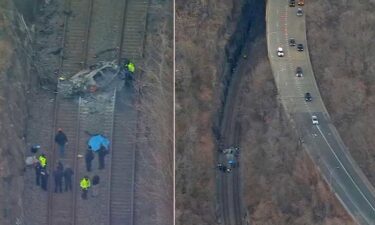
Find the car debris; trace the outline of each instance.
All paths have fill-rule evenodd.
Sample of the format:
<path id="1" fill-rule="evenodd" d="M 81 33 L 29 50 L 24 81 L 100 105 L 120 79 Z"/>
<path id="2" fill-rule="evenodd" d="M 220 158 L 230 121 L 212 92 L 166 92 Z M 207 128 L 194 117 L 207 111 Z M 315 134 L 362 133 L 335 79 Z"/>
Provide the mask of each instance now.
<path id="1" fill-rule="evenodd" d="M 99 90 L 104 91 L 107 89 L 121 89 L 125 81 L 119 78 L 120 68 L 116 62 L 112 61 L 113 62 L 100 62 L 92 65 L 87 69 L 80 71 L 68 79 L 67 76 L 59 76 L 58 92 L 62 94 L 63 96 L 68 97 L 80 96 L 85 94 L 92 93 L 99 91 Z"/>

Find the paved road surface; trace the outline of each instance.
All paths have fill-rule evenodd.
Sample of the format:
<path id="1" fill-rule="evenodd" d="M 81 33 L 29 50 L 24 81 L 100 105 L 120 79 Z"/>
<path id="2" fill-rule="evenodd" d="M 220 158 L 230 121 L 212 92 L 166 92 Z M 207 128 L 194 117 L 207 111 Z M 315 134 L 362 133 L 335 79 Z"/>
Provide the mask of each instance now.
<path id="1" fill-rule="evenodd" d="M 348 151 L 331 121 L 320 95 L 313 72 L 307 47 L 305 21 L 305 16 L 299 17 L 296 14 L 298 7 L 289 7 L 287 0 L 269 0 L 267 4 L 267 13 L 266 17 L 267 25 L 267 35 L 268 53 L 276 83 L 278 89 L 279 97 L 288 115 L 293 122 L 291 123 L 297 130 L 304 145 L 316 164 L 342 204 L 358 223 L 363 224 L 375 224 L 375 191 L 363 173 L 350 155 Z M 297 51 L 296 47 L 288 47 L 288 41 L 289 37 L 295 38 L 297 43 L 302 43 L 306 50 L 302 52 Z M 295 70 L 297 66 L 301 66 L 305 75 L 301 78 L 295 77 Z M 276 51 L 277 47 L 282 47 L 285 53 L 285 57 L 277 57 Z M 319 126 L 312 125 L 311 118 L 312 115 L 317 115 L 319 120 Z M 312 102 L 305 102 L 304 95 L 306 92 L 310 92 L 313 98 Z"/>

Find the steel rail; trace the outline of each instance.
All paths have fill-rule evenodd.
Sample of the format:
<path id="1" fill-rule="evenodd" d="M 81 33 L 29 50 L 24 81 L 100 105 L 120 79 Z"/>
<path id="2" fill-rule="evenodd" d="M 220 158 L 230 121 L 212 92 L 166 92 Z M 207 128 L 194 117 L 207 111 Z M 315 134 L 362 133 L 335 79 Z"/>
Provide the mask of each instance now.
<path id="1" fill-rule="evenodd" d="M 71 224 L 74 225 L 76 224 L 76 201 L 77 191 L 76 184 L 78 179 L 77 174 L 77 156 L 79 141 L 79 128 L 80 124 L 79 117 L 79 111 L 80 109 L 78 104 L 76 123 L 76 133 L 75 137 L 76 137 L 73 155 L 73 163 L 74 179 L 72 191 L 72 200 L 70 209 L 71 220 Z M 52 180 L 51 177 L 48 181 L 48 190 L 47 213 L 47 225 L 53 225 L 53 218 L 54 220 L 53 213 L 55 209 L 54 205 L 54 196 L 52 190 Z M 59 63 L 58 75 L 59 77 L 63 75 L 64 61 L 64 57 L 66 53 L 66 49 L 64 47 L 66 42 L 68 29 L 68 21 L 69 15 L 65 15 L 64 24 L 63 35 L 61 44 L 62 48 L 62 51 Z M 60 105 L 60 100 L 61 96 L 59 95 L 58 90 L 60 84 L 60 80 L 58 78 L 57 87 L 57 92 L 55 93 L 53 125 L 54 132 L 57 128 Z M 51 173 L 55 167 L 56 163 L 56 145 L 54 139 L 55 134 L 56 133 L 52 132 L 51 137 L 50 154 L 48 156 L 51 163 L 49 167 L 49 172 Z M 89 8 L 88 25 L 86 28 L 85 39 L 86 43 L 83 52 L 84 63 L 87 62 L 87 46 L 89 35 L 91 16 L 92 18 L 92 8 L 93 0 L 89 0 Z M 65 0 L 65 7 L 66 11 L 71 11 L 72 0 Z M 85 63 L 84 64 L 81 66 L 85 66 Z"/>

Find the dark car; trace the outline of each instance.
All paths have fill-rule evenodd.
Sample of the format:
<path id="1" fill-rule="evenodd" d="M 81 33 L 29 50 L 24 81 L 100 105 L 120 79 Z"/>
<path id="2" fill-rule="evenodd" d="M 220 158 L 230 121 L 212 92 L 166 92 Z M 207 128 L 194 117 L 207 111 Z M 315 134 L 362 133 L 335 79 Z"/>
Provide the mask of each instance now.
<path id="1" fill-rule="evenodd" d="M 303 15 L 303 11 L 302 8 L 298 8 L 297 11 L 296 15 L 298 16 L 302 16 Z"/>
<path id="2" fill-rule="evenodd" d="M 303 44 L 298 44 L 297 47 L 298 52 L 299 51 L 303 51 L 304 49 L 304 48 Z"/>
<path id="3" fill-rule="evenodd" d="M 312 98 L 310 93 L 305 93 L 305 101 L 308 102 L 312 101 Z"/>
<path id="4" fill-rule="evenodd" d="M 296 76 L 298 77 L 302 77 L 303 75 L 303 71 L 301 67 L 297 67 L 296 70 Z"/>
<path id="5" fill-rule="evenodd" d="M 289 0 L 289 6 L 291 7 L 295 7 L 295 0 Z"/>
<path id="6" fill-rule="evenodd" d="M 294 38 L 290 38 L 289 41 L 289 46 L 295 46 L 296 44 L 296 43 Z"/>

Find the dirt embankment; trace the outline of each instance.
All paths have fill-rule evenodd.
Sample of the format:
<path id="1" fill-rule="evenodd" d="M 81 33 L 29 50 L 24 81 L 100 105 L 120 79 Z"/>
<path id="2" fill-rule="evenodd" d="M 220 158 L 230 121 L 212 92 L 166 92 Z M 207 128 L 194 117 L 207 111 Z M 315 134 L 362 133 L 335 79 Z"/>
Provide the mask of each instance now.
<path id="1" fill-rule="evenodd" d="M 325 184 L 313 164 L 299 145 L 295 133 L 291 128 L 277 98 L 277 92 L 267 56 L 265 33 L 264 11 L 253 18 L 258 24 L 250 24 L 249 34 L 241 48 L 240 44 L 242 35 L 237 39 L 232 35 L 238 25 L 245 24 L 249 17 L 240 15 L 241 9 L 240 5 L 233 5 L 228 2 L 222 5 L 206 2 L 176 5 L 176 66 L 176 92 L 177 100 L 176 111 L 177 121 L 176 170 L 177 224 L 215 224 L 214 206 L 215 202 L 214 167 L 215 140 L 220 122 L 222 108 L 229 83 L 238 80 L 240 89 L 238 98 L 236 122 L 241 125 L 242 134 L 240 138 L 243 203 L 252 224 L 354 224 Z M 265 9 L 265 2 L 243 1 L 250 4 L 251 9 L 258 8 Z M 231 32 L 221 35 L 219 31 L 224 29 Z M 232 15 L 231 20 L 226 20 L 227 15 Z M 251 32 L 261 33 L 255 37 Z M 225 66 L 230 69 L 224 72 Z M 226 10 L 220 10 L 219 6 Z"/>
<path id="2" fill-rule="evenodd" d="M 29 46 L 29 42 L 23 22 L 14 5 L 9 1 L 1 1 L 0 4 L 0 91 L 0 175 L 0 224 L 4 225 L 11 224 L 21 224 L 23 216 L 22 200 L 23 182 L 24 162 L 25 136 L 27 113 L 27 98 L 29 87 L 29 60 L 30 55 Z"/>
<path id="3" fill-rule="evenodd" d="M 315 75 L 317 79 L 319 88 L 330 115 L 344 142 L 348 147 L 351 154 L 369 179 L 371 183 L 375 185 L 375 101 L 375 57 L 375 26 L 375 4 L 372 0 L 354 1 L 330 1 L 318 0 L 306 4 L 307 33 L 310 55 Z"/>

